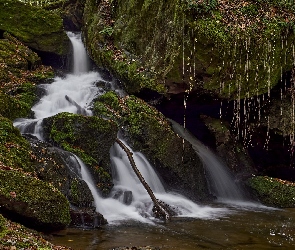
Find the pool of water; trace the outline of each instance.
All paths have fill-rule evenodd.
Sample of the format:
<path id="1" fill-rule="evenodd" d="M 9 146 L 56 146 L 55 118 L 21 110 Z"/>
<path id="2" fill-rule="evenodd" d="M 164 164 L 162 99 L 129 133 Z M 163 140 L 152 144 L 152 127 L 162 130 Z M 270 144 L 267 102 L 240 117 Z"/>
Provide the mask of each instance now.
<path id="1" fill-rule="evenodd" d="M 260 249 L 295 249 L 295 209 L 275 209 L 258 206 L 253 206 L 246 204 L 233 205 L 229 204 L 215 204 L 214 206 L 222 209 L 219 215 L 212 218 L 205 219 L 183 218 L 172 218 L 171 222 L 165 223 L 158 222 L 144 223 L 129 221 L 122 221 L 115 224 L 107 225 L 95 230 L 91 230 L 72 228 L 54 234 L 52 243 L 69 246 L 75 249 L 99 250 L 110 249 L 121 246 L 131 247 L 134 246 L 145 246 L 150 245 L 159 247 L 161 249 L 179 249 L 184 250 L 207 249 L 251 249 L 255 250 Z"/>

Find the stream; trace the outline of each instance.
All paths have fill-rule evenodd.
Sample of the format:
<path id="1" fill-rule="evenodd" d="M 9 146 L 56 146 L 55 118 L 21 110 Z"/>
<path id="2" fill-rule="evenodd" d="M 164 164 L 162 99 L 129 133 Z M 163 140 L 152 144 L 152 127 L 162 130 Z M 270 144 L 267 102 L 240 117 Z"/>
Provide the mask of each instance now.
<path id="1" fill-rule="evenodd" d="M 268 249 L 273 248 L 294 249 L 295 217 L 295 209 L 274 209 L 247 200 L 226 171 L 221 171 L 224 166 L 215 158 L 214 153 L 210 151 L 177 124 L 173 124 L 174 128 L 180 136 L 192 143 L 193 147 L 199 155 L 210 176 L 211 190 L 218 199 L 215 203 L 205 204 L 197 204 L 176 193 L 166 191 L 163 184 L 149 163 L 142 154 L 131 150 L 136 163 L 145 179 L 155 193 L 156 197 L 173 207 L 177 212 L 177 216 L 172 218 L 172 222 L 164 223 L 152 217 L 152 208 L 153 204 L 137 178 L 131 168 L 126 155 L 116 144 L 109 150 L 114 172 L 114 187 L 109 198 L 101 198 L 95 187 L 84 163 L 77 158 L 81 169 L 81 178 L 85 180 L 94 197 L 96 210 L 104 215 L 110 224 L 95 229 L 77 228 L 70 228 L 53 234 L 51 240 L 54 244 L 70 246 L 74 249 L 110 249 L 121 246 L 131 247 L 152 245 L 164 249 L 180 249 L 184 250 L 199 249 Z M 30 133 L 42 140 L 42 119 L 63 112 L 80 113 L 86 115 L 91 115 L 90 105 L 93 99 L 105 92 L 104 88 L 97 88 L 98 81 L 103 82 L 109 88 L 121 93 L 113 84 L 102 79 L 99 73 L 89 71 L 86 53 L 80 36 L 73 33 L 68 33 L 74 48 L 74 56 L 73 74 L 68 74 L 65 78 L 56 77 L 53 83 L 45 86 L 46 94 L 32 109 L 35 115 L 35 119 L 19 119 L 13 123 L 23 133 Z M 127 204 L 121 195 L 125 192 L 133 193 Z M 217 182 L 216 179 L 222 179 L 224 182 Z"/>
<path id="2" fill-rule="evenodd" d="M 201 249 L 282 249 L 295 249 L 295 244 L 294 240 L 295 234 L 295 209 L 274 210 L 274 209 L 246 207 L 242 204 L 238 205 L 226 205 L 210 204 L 214 206 L 226 208 L 229 212 L 218 218 L 204 219 L 195 219 L 173 218 L 171 222 L 164 224 L 158 223 L 153 225 L 126 221 L 118 225 L 107 225 L 95 230 L 69 229 L 60 232 L 54 235 L 52 239 L 52 243 L 67 245 L 75 249 L 96 250 L 110 249 L 121 246 L 131 247 L 134 246 L 146 246 L 150 245 L 159 247 L 161 249 L 190 250 Z"/>

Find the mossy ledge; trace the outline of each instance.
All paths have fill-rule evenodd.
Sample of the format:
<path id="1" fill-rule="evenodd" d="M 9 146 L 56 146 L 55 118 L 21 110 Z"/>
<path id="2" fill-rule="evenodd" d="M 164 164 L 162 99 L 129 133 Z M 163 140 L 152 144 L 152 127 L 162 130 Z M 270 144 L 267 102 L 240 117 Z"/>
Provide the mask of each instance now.
<path id="1" fill-rule="evenodd" d="M 271 206 L 283 208 L 295 208 L 295 185 L 294 183 L 279 179 L 266 176 L 254 176 L 248 180 L 248 186 L 252 189 L 254 196 L 258 198 L 262 203 L 268 206 Z"/>
<path id="2" fill-rule="evenodd" d="M 17 171 L 9 170 L 0 170 L 0 212 L 6 214 L 13 218 L 16 217 L 26 225 L 42 230 L 54 230 L 64 228 L 70 223 L 69 204 L 67 200 L 57 189 L 52 186 L 26 174 Z"/>
<path id="3" fill-rule="evenodd" d="M 294 63 L 293 55 L 295 18 L 294 7 L 281 1 L 250 1 L 246 2 L 234 1 L 192 1 L 172 0 L 168 3 L 163 0 L 157 1 L 143 0 L 139 1 L 129 0 L 98 1 L 86 0 L 84 15 L 84 31 L 86 46 L 91 56 L 98 65 L 107 67 L 123 80 L 128 93 L 134 94 L 146 88 L 160 92 L 177 93 L 192 90 L 201 91 L 228 99 L 240 99 L 266 93 L 278 83 L 282 73 L 291 69 Z"/>
<path id="4" fill-rule="evenodd" d="M 9 32 L 10 33 L 28 46 L 40 51 L 51 52 L 59 55 L 63 55 L 67 54 L 69 47 L 69 40 L 63 29 L 63 25 L 62 18 L 56 13 L 45 10 L 41 8 L 25 4 L 20 1 L 12 0 L 0 0 L 0 30 Z"/>

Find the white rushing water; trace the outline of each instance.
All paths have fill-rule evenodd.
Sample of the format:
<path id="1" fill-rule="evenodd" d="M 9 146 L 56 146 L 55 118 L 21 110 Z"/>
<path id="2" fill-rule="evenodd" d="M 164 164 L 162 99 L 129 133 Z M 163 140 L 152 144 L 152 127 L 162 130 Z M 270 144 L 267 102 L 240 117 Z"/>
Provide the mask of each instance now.
<path id="1" fill-rule="evenodd" d="M 94 98 L 106 91 L 96 86 L 96 83 L 103 80 L 98 72 L 93 72 L 89 71 L 87 54 L 81 40 L 81 36 L 68 32 L 68 36 L 72 42 L 74 54 L 73 74 L 68 74 L 64 77 L 56 77 L 52 83 L 42 85 L 47 92 L 32 109 L 35 115 L 35 119 L 19 119 L 13 124 L 20 129 L 22 133 L 30 133 L 42 140 L 42 119 L 52 116 L 61 112 L 82 113 L 85 115 L 91 115 L 90 106 L 89 106 Z M 80 165 L 81 170 L 80 173 L 82 178 L 87 184 L 94 198 L 96 210 L 102 214 L 107 219 L 109 223 L 113 223 L 124 220 L 134 220 L 149 223 L 153 221 L 152 210 L 153 204 L 148 194 L 131 168 L 127 155 L 117 144 L 114 144 L 110 151 L 110 155 L 114 172 L 114 188 L 109 198 L 102 198 L 99 193 L 86 166 L 79 158 L 75 156 Z M 153 168 L 142 154 L 138 152 L 133 152 L 131 148 L 135 162 L 142 175 L 150 186 L 157 198 L 168 204 L 177 212 L 178 216 L 202 218 L 206 219 L 221 216 L 227 209 L 215 208 L 207 206 L 201 206 L 178 194 L 165 191 L 163 184 Z"/>
<path id="2" fill-rule="evenodd" d="M 177 133 L 183 138 L 192 144 L 192 146 L 196 152 L 199 156 L 203 163 L 212 193 L 220 200 L 228 200 L 241 201 L 245 200 L 245 196 L 241 188 L 236 182 L 235 184 L 234 178 L 230 172 L 228 168 L 209 148 L 204 145 L 196 138 L 186 129 L 185 129 L 179 124 L 172 120 L 170 120 L 172 124 L 173 130 Z"/>

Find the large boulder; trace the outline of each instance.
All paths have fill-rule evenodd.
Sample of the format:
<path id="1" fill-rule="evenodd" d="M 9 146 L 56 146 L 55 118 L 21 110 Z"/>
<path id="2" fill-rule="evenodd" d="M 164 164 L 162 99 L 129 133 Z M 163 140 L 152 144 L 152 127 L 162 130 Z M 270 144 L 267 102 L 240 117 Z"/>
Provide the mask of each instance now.
<path id="1" fill-rule="evenodd" d="M 206 92 L 223 98 L 238 99 L 264 93 L 276 85 L 283 72 L 290 70 L 293 64 L 292 48 L 294 44 L 294 37 L 293 22 L 295 18 L 293 5 L 280 1 L 250 1 L 241 3 L 237 1 L 182 1 L 178 0 L 164 1 L 147 1 L 119 0 L 114 3 L 107 0 L 98 1 L 86 0 L 84 12 L 84 33 L 87 48 L 95 62 L 112 70 L 124 83 L 129 94 L 136 93 L 146 88 L 162 92 L 176 93 L 194 90 Z"/>
<path id="2" fill-rule="evenodd" d="M 120 98 L 113 92 L 108 92 L 101 96 L 94 106 L 94 111 L 95 115 L 109 118 L 115 120 L 118 124 L 125 131 L 125 135 L 133 150 L 138 151 L 144 154 L 159 173 L 170 190 L 177 190 L 196 200 L 203 200 L 208 198 L 209 194 L 202 164 L 196 153 L 188 142 L 183 140 L 174 133 L 169 123 L 161 113 L 138 98 L 134 96 L 128 96 L 124 98 Z"/>
<path id="3" fill-rule="evenodd" d="M 93 198 L 91 193 L 86 182 L 82 180 L 80 166 L 73 154 L 56 147 L 55 147 L 48 143 L 39 140 L 30 136 L 26 136 L 30 144 L 32 152 L 32 157 L 33 159 L 32 164 L 33 168 L 39 179 L 51 184 L 55 187 L 64 195 L 65 195 L 71 204 L 77 207 L 89 207 L 93 205 Z"/>
<path id="4" fill-rule="evenodd" d="M 23 223 L 28 226 L 43 230 L 54 230 L 66 227 L 70 222 L 69 204 L 66 198 L 55 188 L 47 183 L 45 183 L 34 177 L 32 177 L 27 174 L 21 172 L 10 170 L 0 170 L 0 212 L 5 214 L 16 220 Z"/>
<path id="5" fill-rule="evenodd" d="M 47 118 L 43 120 L 44 134 L 44 138 L 45 140 L 53 143 L 53 145 L 57 145 L 68 151 L 72 152 L 82 159 L 84 163 L 88 165 L 89 169 L 92 173 L 97 185 L 104 194 L 107 194 L 112 186 L 111 169 L 109 151 L 111 147 L 114 143 L 117 136 L 118 129 L 116 124 L 110 120 L 106 120 L 98 117 L 86 116 L 67 113 L 61 113 L 51 117 Z"/>
<path id="6" fill-rule="evenodd" d="M 62 18 L 56 13 L 45 10 L 41 8 L 25 4 L 21 1 L 7 0 L 0 0 L 0 30 L 9 32 L 10 33 L 31 48 L 41 51 L 50 52 L 60 55 L 64 55 L 68 52 L 69 46 L 69 40 L 63 29 L 63 25 Z"/>

